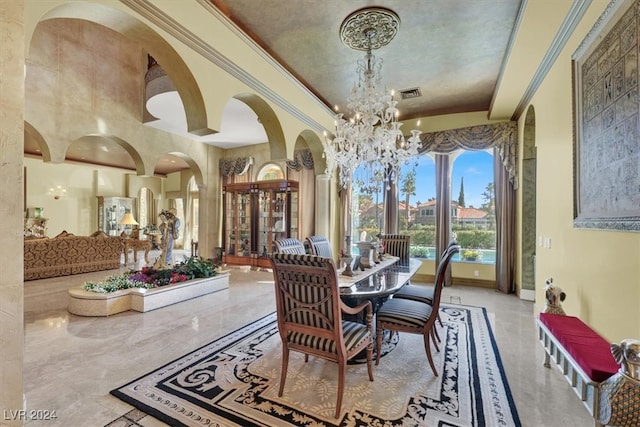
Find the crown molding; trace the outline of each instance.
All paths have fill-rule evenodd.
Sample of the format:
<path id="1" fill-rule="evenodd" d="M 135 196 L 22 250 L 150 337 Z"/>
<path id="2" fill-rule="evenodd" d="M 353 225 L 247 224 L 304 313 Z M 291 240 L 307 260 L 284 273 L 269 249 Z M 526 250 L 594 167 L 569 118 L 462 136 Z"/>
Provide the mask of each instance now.
<path id="1" fill-rule="evenodd" d="M 587 11 L 593 0 L 577 0 L 572 2 L 571 7 L 551 44 L 522 97 L 510 120 L 518 120 L 531 100 L 560 54 L 582 18 Z"/>

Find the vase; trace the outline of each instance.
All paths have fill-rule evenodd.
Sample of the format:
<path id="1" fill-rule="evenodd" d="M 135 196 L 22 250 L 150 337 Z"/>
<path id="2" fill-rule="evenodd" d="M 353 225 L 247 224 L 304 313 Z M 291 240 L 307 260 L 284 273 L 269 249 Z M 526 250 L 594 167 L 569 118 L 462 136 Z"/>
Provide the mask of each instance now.
<path id="1" fill-rule="evenodd" d="M 349 256 L 345 256 L 341 258 L 341 260 L 345 265 L 345 267 L 342 273 L 342 275 L 348 276 L 350 277 L 354 276 L 354 273 L 352 269 L 352 265 L 353 257 Z"/>

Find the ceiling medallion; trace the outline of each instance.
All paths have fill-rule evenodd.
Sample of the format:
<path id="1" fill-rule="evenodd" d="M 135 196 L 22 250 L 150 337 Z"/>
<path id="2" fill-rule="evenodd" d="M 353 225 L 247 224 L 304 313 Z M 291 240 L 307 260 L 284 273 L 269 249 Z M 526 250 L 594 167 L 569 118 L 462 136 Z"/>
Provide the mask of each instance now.
<path id="1" fill-rule="evenodd" d="M 406 138 L 400 128 L 399 113 L 393 91 L 389 91 L 381 86 L 381 71 L 382 59 L 374 56 L 372 51 L 389 43 L 398 32 L 400 19 L 393 11 L 377 7 L 359 10 L 349 15 L 342 23 L 340 33 L 341 39 L 348 47 L 366 52 L 365 57 L 357 61 L 357 79 L 347 99 L 348 117 L 340 113 L 335 116 L 335 128 L 332 135 L 325 134 L 326 145 L 324 156 L 327 160 L 327 172 L 338 168 L 341 187 L 348 188 L 355 170 L 362 164 L 372 176 L 383 176 L 388 188 L 397 181 L 400 168 L 416 157 L 421 146 L 418 130 L 412 130 L 410 137 Z"/>
<path id="2" fill-rule="evenodd" d="M 340 29 L 340 37 L 343 43 L 354 50 L 366 51 L 370 49 L 375 50 L 386 45 L 394 38 L 398 31 L 400 23 L 400 20 L 397 14 L 391 10 L 379 7 L 371 7 L 358 10 L 349 15 L 342 23 Z"/>

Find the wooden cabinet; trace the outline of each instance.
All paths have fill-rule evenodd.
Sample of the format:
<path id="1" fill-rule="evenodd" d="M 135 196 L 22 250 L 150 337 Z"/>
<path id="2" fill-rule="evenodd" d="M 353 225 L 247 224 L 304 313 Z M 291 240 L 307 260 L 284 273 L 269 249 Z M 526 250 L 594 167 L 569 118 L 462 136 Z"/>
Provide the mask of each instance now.
<path id="1" fill-rule="evenodd" d="M 225 241 L 223 261 L 229 264 L 240 264 L 265 268 L 270 267 L 269 257 L 274 252 L 274 239 L 290 237 L 299 238 L 299 206 L 298 183 L 294 181 L 277 180 L 227 185 L 224 190 L 224 201 L 225 205 L 224 216 Z"/>
<path id="2" fill-rule="evenodd" d="M 223 251 L 224 249 L 223 261 L 229 264 L 238 264 L 247 265 L 251 264 L 252 246 L 252 223 L 251 219 L 252 191 L 252 185 L 249 183 L 226 185 L 223 192 L 224 206 L 223 220 L 224 234 Z"/>
<path id="3" fill-rule="evenodd" d="M 110 236 L 119 236 L 122 227 L 118 225 L 123 216 L 128 211 L 133 213 L 133 199 L 125 197 L 108 197 L 98 196 L 98 229 Z"/>
<path id="4" fill-rule="evenodd" d="M 274 240 L 287 237 L 299 238 L 299 220 L 298 213 L 299 207 L 298 196 L 298 183 L 294 181 L 277 180 L 273 181 L 258 182 L 258 205 L 257 238 L 258 249 L 257 266 L 266 268 L 271 266 L 269 259 L 275 249 Z"/>

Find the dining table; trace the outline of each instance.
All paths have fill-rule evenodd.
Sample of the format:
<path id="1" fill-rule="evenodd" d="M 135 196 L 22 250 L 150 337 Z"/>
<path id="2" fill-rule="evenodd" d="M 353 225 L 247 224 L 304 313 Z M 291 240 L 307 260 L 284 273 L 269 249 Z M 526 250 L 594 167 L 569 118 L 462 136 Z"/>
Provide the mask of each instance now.
<path id="1" fill-rule="evenodd" d="M 338 282 L 341 299 L 347 306 L 354 307 L 365 301 L 371 301 L 374 318 L 372 325 L 375 338 L 375 314 L 385 301 L 409 282 L 412 276 L 417 272 L 421 265 L 421 260 L 412 258 L 405 262 L 401 262 L 400 258 L 385 254 L 382 259 L 371 267 L 355 271 L 353 276 L 342 275 L 344 268 L 339 270 Z M 357 315 L 349 315 L 343 314 L 343 319 L 360 322 L 366 324 L 366 318 L 363 312 Z M 366 350 L 354 358 L 359 364 L 366 360 Z M 385 332 L 383 339 L 385 343 L 391 340 L 391 335 Z M 383 351 L 382 358 L 388 352 Z"/>
<path id="2" fill-rule="evenodd" d="M 354 306 L 365 300 L 371 301 L 374 314 L 381 305 L 393 294 L 407 284 L 420 267 L 422 262 L 419 259 L 411 258 L 405 263 L 400 263 L 400 258 L 389 255 L 385 255 L 378 263 L 369 268 L 355 271 L 353 276 L 346 276 L 341 274 L 344 268 L 338 271 L 339 275 L 338 282 L 341 298 L 347 305 Z"/>

